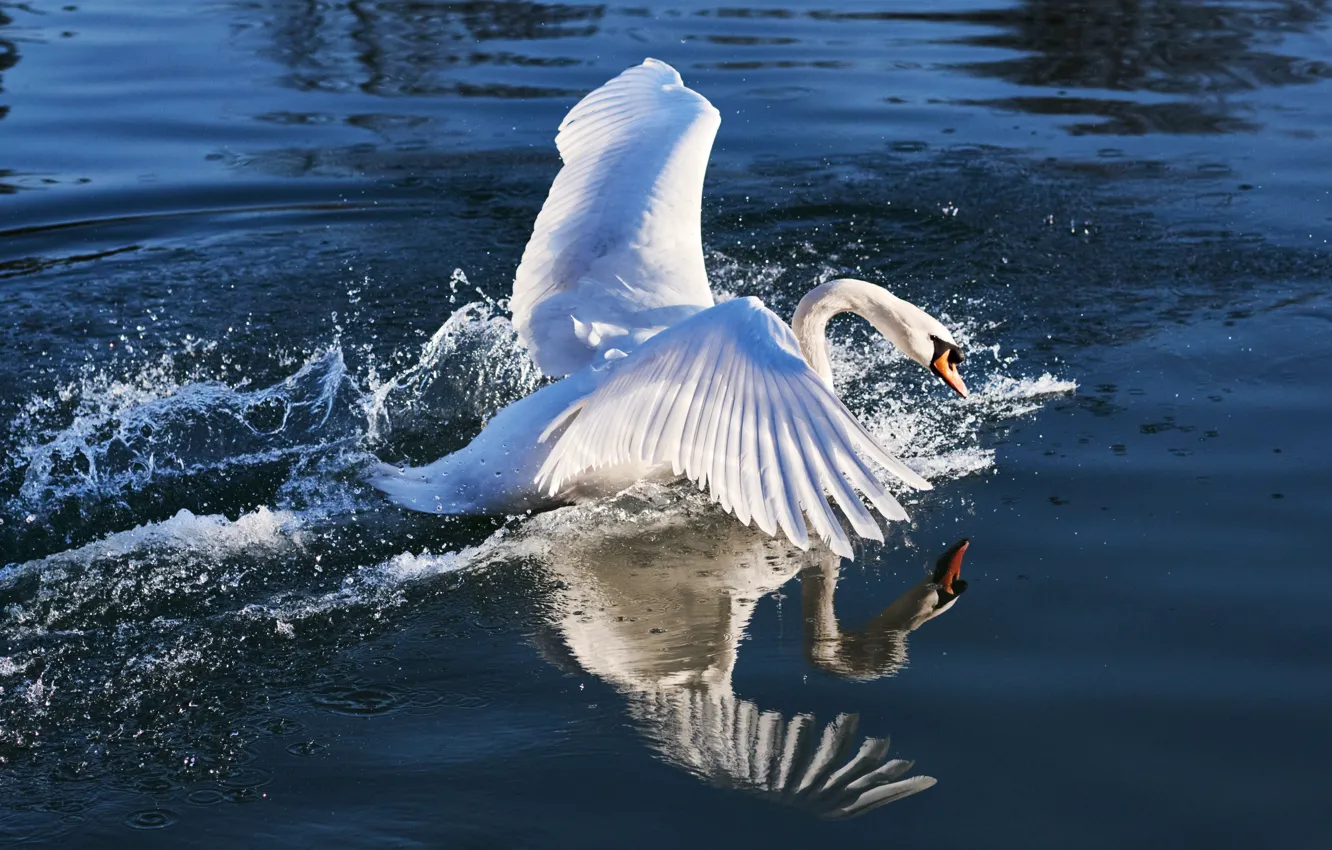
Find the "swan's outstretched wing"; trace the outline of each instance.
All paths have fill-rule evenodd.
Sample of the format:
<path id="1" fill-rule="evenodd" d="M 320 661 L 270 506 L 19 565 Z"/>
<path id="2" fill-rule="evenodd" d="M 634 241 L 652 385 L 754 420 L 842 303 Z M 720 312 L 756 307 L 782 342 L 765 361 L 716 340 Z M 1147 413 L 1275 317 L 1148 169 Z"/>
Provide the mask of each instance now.
<path id="1" fill-rule="evenodd" d="M 667 64 L 649 58 L 589 94 L 572 109 L 561 124 L 556 143 L 564 163 L 541 210 L 517 272 L 511 304 L 516 329 L 542 371 L 551 376 L 566 375 L 586 365 L 617 336 L 647 335 L 714 303 L 705 272 L 700 233 L 701 198 L 704 174 L 721 115 L 705 98 L 683 85 L 680 75 Z"/>
<path id="2" fill-rule="evenodd" d="M 711 493 L 711 497 L 747 525 L 752 519 L 770 535 L 780 526 L 795 545 L 806 549 L 810 543 L 802 509 L 818 534 L 836 554 L 852 557 L 851 545 L 823 494 L 830 493 L 859 535 L 882 541 L 881 530 L 852 488 L 859 489 L 889 520 L 906 519 L 906 514 L 857 453 L 857 449 L 913 487 L 928 489 L 930 484 L 882 448 L 803 359 L 792 330 L 755 297 L 727 301 L 699 313 L 648 340 L 629 357 L 610 367 L 615 371 L 592 393 L 557 417 L 542 439 L 569 423 L 539 471 L 536 483 L 554 494 L 568 481 L 589 470 L 626 463 L 668 464 Z"/>

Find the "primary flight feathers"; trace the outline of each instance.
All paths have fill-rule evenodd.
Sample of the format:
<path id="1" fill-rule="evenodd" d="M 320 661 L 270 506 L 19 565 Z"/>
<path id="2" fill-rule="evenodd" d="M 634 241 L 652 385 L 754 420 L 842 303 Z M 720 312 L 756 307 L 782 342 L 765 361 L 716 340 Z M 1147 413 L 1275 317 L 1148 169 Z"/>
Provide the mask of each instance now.
<path id="1" fill-rule="evenodd" d="M 756 298 L 738 298 L 705 310 L 654 336 L 621 363 L 596 390 L 552 422 L 543 438 L 573 416 L 539 471 L 536 482 L 554 495 L 571 479 L 587 471 L 622 464 L 670 465 L 674 474 L 688 477 L 747 525 L 751 520 L 771 535 L 779 525 L 790 541 L 803 548 L 810 544 L 803 510 L 820 538 L 836 552 L 850 558 L 851 546 L 823 494 L 830 493 L 859 535 L 882 541 L 881 531 L 852 488 L 861 490 L 888 520 L 904 520 L 908 516 L 856 452 L 857 448 L 913 486 L 929 489 L 929 483 L 882 449 L 804 360 L 791 330 Z"/>

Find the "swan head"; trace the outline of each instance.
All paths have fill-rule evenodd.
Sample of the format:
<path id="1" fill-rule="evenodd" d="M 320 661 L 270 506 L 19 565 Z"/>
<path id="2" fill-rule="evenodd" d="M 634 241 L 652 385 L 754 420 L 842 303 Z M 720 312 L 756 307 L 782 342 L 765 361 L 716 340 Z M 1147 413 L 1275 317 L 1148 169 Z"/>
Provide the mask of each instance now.
<path id="1" fill-rule="evenodd" d="M 958 366 L 965 359 L 960 347 L 954 342 L 935 335 L 932 339 L 934 343 L 934 349 L 929 365 L 930 370 L 959 395 L 964 398 L 968 396 L 968 390 L 960 376 Z"/>
<path id="2" fill-rule="evenodd" d="M 798 306 L 792 324 L 802 348 L 813 367 L 831 384 L 824 336 L 828 319 L 839 312 L 853 312 L 863 317 L 908 357 L 931 371 L 960 396 L 965 397 L 969 394 L 958 368 L 965 355 L 947 327 L 919 307 L 893 295 L 883 288 L 863 280 L 841 278 L 823 284 L 810 291 Z"/>
<path id="3" fill-rule="evenodd" d="M 919 307 L 880 290 L 897 304 L 888 306 L 892 313 L 891 320 L 883 322 L 883 326 L 873 318 L 869 320 L 911 359 L 927 368 L 960 396 L 968 397 L 968 390 L 959 373 L 959 365 L 964 361 L 964 355 L 947 327 Z"/>

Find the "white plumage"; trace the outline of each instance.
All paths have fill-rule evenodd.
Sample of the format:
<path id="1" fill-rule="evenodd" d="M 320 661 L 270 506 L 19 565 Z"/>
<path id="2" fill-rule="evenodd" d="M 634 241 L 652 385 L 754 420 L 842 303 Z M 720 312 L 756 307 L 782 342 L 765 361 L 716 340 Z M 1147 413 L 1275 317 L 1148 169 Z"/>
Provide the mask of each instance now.
<path id="1" fill-rule="evenodd" d="M 832 499 L 858 535 L 882 541 L 881 529 L 856 492 L 861 492 L 887 520 L 907 518 L 862 454 L 913 488 L 928 489 L 930 484 L 882 448 L 832 392 L 824 336 L 827 320 L 840 311 L 858 312 L 911 357 L 965 395 L 956 367 L 962 356 L 948 329 L 920 309 L 863 280 L 827 282 L 804 297 L 791 328 L 754 297 L 715 304 L 706 276 L 700 234 L 701 188 L 720 113 L 664 63 L 649 58 L 583 98 L 564 119 L 556 143 L 565 162 L 538 217 L 516 276 L 511 304 L 514 323 L 543 373 L 569 377 L 507 407 L 464 449 L 419 469 L 377 468 L 370 480 L 403 506 L 440 513 L 494 512 L 535 508 L 616 491 L 645 476 L 686 476 L 741 521 L 775 535 L 777 528 L 802 549 L 810 545 L 809 526 L 835 553 L 851 557 L 851 544 L 826 496 Z"/>
<path id="2" fill-rule="evenodd" d="M 555 496 L 568 481 L 589 471 L 626 464 L 669 465 L 673 474 L 686 476 L 747 525 L 752 520 L 770 535 L 780 526 L 787 538 L 803 548 L 810 544 L 801 510 L 807 513 L 819 537 L 840 554 L 850 557 L 850 544 L 823 495 L 830 493 L 860 536 L 882 540 L 880 529 L 851 487 L 863 492 L 886 519 L 903 520 L 907 515 L 857 453 L 857 448 L 915 487 L 929 488 L 930 484 L 882 449 L 804 360 L 792 331 L 756 298 L 738 298 L 703 311 L 646 341 L 589 395 L 577 402 L 547 427 L 547 433 L 573 418 L 538 472 L 537 483 Z"/>
<path id="3" fill-rule="evenodd" d="M 551 376 L 567 375 L 591 363 L 596 353 L 629 335 L 654 332 L 714 303 L 704 266 L 700 229 L 703 178 L 721 115 L 705 98 L 684 86 L 679 74 L 667 64 L 648 58 L 582 99 L 562 121 L 556 143 L 564 164 L 537 219 L 515 278 L 511 307 L 516 328 L 541 370 Z"/>

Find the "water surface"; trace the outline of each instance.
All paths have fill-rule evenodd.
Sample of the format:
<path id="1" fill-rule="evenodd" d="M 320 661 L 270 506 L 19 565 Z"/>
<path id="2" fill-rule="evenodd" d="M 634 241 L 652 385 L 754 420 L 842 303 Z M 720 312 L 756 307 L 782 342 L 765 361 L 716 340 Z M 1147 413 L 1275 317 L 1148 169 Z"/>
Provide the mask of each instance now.
<path id="1" fill-rule="evenodd" d="M 957 3 L 764 7 L 271 2 L 0 4 L 0 716 L 0 840 L 64 846 L 230 844 L 259 837 L 273 845 L 646 846 L 895 842 L 926 847 L 1325 846 L 1332 827 L 1325 805 L 1332 584 L 1319 551 L 1332 471 L 1321 438 L 1329 432 L 1332 53 L 1325 2 Z M 423 462 L 463 444 L 490 414 L 541 382 L 515 343 L 502 300 L 554 171 L 553 129 L 576 98 L 647 55 L 673 63 L 724 115 L 704 196 L 704 236 L 715 287 L 790 311 L 812 282 L 847 273 L 881 282 L 958 327 L 974 397 L 958 401 L 851 321 L 835 325 L 838 387 L 872 429 L 937 483 L 907 504 L 913 520 L 846 563 L 752 534 L 681 490 L 653 488 L 535 518 L 440 519 L 397 512 L 358 482 L 368 459 Z M 842 765 L 865 745 L 896 790 L 870 812 L 844 811 L 847 795 L 791 780 L 840 746 Z M 936 619 L 911 616 L 938 557 L 965 537 L 964 592 Z"/>

